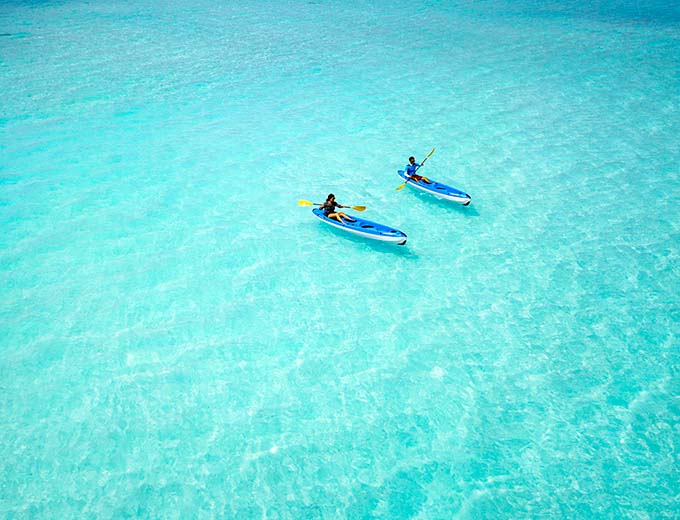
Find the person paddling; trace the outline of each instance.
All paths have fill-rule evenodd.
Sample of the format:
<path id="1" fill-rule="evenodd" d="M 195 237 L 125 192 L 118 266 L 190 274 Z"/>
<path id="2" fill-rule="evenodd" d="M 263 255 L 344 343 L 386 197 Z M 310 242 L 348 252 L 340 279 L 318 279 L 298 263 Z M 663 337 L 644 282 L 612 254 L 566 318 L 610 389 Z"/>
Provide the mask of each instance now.
<path id="1" fill-rule="evenodd" d="M 334 219 L 344 224 L 343 218 L 350 222 L 355 222 L 355 219 L 347 215 L 343 212 L 336 211 L 336 208 L 348 208 L 351 206 L 345 206 L 340 204 L 336 202 L 334 194 L 330 193 L 326 200 L 319 208 L 323 210 L 326 217 Z"/>
<path id="2" fill-rule="evenodd" d="M 408 160 L 409 162 L 405 169 L 405 173 L 408 178 L 417 181 L 422 181 L 428 184 L 431 184 L 431 181 L 426 177 L 416 174 L 417 170 L 427 161 L 427 157 L 421 164 L 415 163 L 415 159 L 412 155 Z"/>

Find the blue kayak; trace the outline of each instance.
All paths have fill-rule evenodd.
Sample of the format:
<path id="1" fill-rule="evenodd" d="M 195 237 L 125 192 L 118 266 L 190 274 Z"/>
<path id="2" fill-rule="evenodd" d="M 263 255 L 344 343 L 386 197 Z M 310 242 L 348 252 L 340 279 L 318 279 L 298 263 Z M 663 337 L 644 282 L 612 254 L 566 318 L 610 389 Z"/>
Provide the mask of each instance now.
<path id="1" fill-rule="evenodd" d="M 357 235 L 376 240 L 404 245 L 407 240 L 407 235 L 401 231 L 395 229 L 384 225 L 359 218 L 354 215 L 348 215 L 356 220 L 353 222 L 346 221 L 341 223 L 334 219 L 328 218 L 320 208 L 316 208 L 312 210 L 314 215 L 322 221 L 334 227 Z"/>
<path id="2" fill-rule="evenodd" d="M 453 201 L 461 204 L 465 206 L 469 205 L 471 201 L 471 197 L 466 193 L 444 184 L 440 183 L 428 178 L 431 182 L 431 184 L 427 184 L 421 180 L 417 181 L 408 178 L 403 170 L 399 170 L 397 173 L 406 183 L 408 185 L 427 193 L 432 194 L 440 198 Z"/>

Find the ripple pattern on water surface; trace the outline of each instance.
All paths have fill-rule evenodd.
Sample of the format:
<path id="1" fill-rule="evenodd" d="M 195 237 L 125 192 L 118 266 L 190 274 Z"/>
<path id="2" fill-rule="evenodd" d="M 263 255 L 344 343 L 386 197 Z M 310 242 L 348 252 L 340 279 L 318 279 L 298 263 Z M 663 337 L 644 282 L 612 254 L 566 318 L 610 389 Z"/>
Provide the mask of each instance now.
<path id="1" fill-rule="evenodd" d="M 7 4 L 0 11 L 0 429 L 0 518 L 547 518 L 674 518 L 678 493 L 678 346 L 680 315 L 680 97 L 677 16 L 673 6 L 616 2 L 546 4 L 497 2 L 454 4 L 286 2 L 228 4 L 177 1 L 161 4 L 142 1 L 123 4 L 60 2 Z M 328 229 L 297 204 L 299 198 L 319 202 L 331 191 L 346 205 L 366 205 L 365 218 L 404 229 L 410 239 L 404 248 L 375 244 Z M 420 159 L 435 146 L 423 173 L 472 194 L 473 204 L 464 208 L 404 188 L 396 174 L 411 154 Z"/>

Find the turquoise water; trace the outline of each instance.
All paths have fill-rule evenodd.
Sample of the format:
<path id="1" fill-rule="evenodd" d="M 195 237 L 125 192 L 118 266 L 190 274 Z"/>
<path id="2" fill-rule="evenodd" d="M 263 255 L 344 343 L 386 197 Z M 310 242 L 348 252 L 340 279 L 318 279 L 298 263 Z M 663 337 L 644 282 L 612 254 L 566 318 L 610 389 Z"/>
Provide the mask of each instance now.
<path id="1" fill-rule="evenodd" d="M 5 518 L 591 518 L 677 518 L 680 489 L 680 356 L 680 11 L 673 4 L 628 2 L 333 2 L 125 1 L 121 2 L 0 2 L 0 517 Z M 404 247 L 375 244 L 343 235 L 318 222 L 297 199 L 320 201 L 332 190 L 342 204 L 367 205 L 363 217 L 404 229 L 410 240 Z M 422 156 L 437 147 L 422 173 L 471 193 L 474 203 L 465 209 L 410 190 L 394 191 L 408 155 Z"/>

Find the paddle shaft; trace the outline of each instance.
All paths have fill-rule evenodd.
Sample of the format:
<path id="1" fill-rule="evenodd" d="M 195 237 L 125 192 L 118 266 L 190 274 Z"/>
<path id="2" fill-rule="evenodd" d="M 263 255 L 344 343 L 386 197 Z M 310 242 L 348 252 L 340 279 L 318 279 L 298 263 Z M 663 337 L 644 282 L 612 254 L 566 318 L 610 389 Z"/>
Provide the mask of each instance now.
<path id="1" fill-rule="evenodd" d="M 340 205 L 338 203 L 337 207 L 342 208 L 350 208 L 357 211 L 361 211 L 362 212 L 366 210 L 366 206 L 360 205 L 353 206 L 351 205 L 348 206 Z M 318 206 L 322 206 L 323 204 L 318 203 L 314 203 L 310 201 L 304 200 L 300 200 L 299 199 L 298 204 L 302 206 L 311 206 L 313 205 Z"/>

